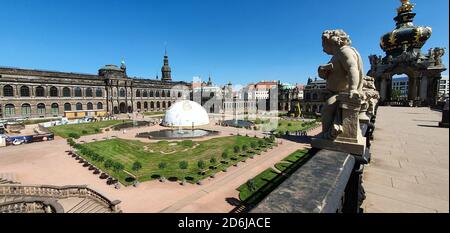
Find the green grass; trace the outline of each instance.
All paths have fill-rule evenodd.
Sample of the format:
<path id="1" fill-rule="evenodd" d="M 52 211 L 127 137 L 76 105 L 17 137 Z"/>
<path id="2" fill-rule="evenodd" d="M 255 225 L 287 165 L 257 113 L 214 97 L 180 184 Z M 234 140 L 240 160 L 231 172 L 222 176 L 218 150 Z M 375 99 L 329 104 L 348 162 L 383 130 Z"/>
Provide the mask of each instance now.
<path id="1" fill-rule="evenodd" d="M 255 204 L 262 200 L 266 196 L 283 182 L 287 177 L 277 173 L 273 169 L 269 168 L 252 179 L 255 184 L 255 190 L 251 190 L 246 183 L 242 185 L 238 188 L 240 200 L 248 204 Z M 285 162 L 276 164 L 275 167 L 279 170 L 289 175 L 294 172 L 303 165 L 308 154 L 308 150 L 298 150 L 281 161 L 287 161 Z"/>
<path id="2" fill-rule="evenodd" d="M 265 131 L 270 131 L 274 130 L 276 132 L 274 133 L 279 133 L 283 134 L 286 132 L 306 131 L 313 127 L 317 125 L 317 124 L 314 120 L 313 122 L 297 120 L 287 120 L 281 119 L 277 121 L 261 120 L 257 120 L 253 122 L 263 128 L 261 129 Z"/>
<path id="3" fill-rule="evenodd" d="M 145 112 L 143 113 L 146 117 L 147 116 L 162 115 L 166 113 L 162 112 Z"/>
<path id="4" fill-rule="evenodd" d="M 133 174 L 138 180 L 142 182 L 163 176 L 167 178 L 177 177 L 179 181 L 188 177 L 187 182 L 194 183 L 237 163 L 247 158 L 233 152 L 233 147 L 238 144 L 241 148 L 245 143 L 249 148 L 251 142 L 255 142 L 261 139 L 251 137 L 237 136 L 231 136 L 193 143 L 197 147 L 192 147 L 192 143 L 188 141 L 176 142 L 161 141 L 156 143 L 146 143 L 134 140 L 114 139 L 83 144 L 84 147 L 94 151 L 105 158 L 105 160 L 110 159 L 121 163 L 125 166 L 125 170 Z M 122 183 L 127 184 L 126 178 L 130 176 L 120 172 L 116 174 L 109 172 Z M 205 161 L 207 170 L 204 175 L 198 173 L 200 170 L 197 165 L 199 160 Z M 223 164 L 219 162 L 223 160 L 221 156 L 224 150 L 228 150 L 229 153 L 228 164 Z M 132 171 L 132 164 L 137 161 L 142 164 L 142 168 L 138 171 Z M 180 169 L 179 164 L 182 160 L 188 162 L 188 168 L 184 170 Z M 211 157 L 216 157 L 217 163 L 215 164 L 210 164 Z M 103 169 L 103 164 L 99 164 L 94 161 L 90 161 L 95 165 Z M 166 163 L 166 167 L 163 169 L 158 168 L 160 163 Z M 209 170 L 207 169 L 213 165 L 219 168 Z M 238 160 L 231 160 L 233 156 Z"/>
<path id="5" fill-rule="evenodd" d="M 79 135 L 80 136 L 90 135 L 99 133 L 98 130 L 114 125 L 119 124 L 123 122 L 122 120 L 112 120 L 110 121 L 103 121 L 88 123 L 77 124 L 65 125 L 50 127 L 49 130 L 53 133 L 64 138 L 68 138 L 70 133 L 74 133 Z"/>
<path id="6" fill-rule="evenodd" d="M 276 172 L 269 168 L 255 177 L 253 179 L 255 183 L 255 186 L 257 190 L 254 191 L 250 190 L 246 183 L 244 184 L 238 188 L 240 200 L 244 201 L 244 202 L 249 199 L 252 195 L 264 186 L 273 179 L 279 175 Z"/>

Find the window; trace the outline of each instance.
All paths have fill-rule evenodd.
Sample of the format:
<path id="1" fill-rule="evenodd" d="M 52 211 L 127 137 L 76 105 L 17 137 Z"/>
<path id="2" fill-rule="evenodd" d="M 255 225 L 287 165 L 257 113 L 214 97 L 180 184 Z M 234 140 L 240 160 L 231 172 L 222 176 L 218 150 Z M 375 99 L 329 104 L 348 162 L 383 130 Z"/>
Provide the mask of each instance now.
<path id="1" fill-rule="evenodd" d="M 167 97 L 171 97 L 171 92 L 169 90 L 167 93 Z"/>
<path id="2" fill-rule="evenodd" d="M 93 110 L 93 105 L 90 101 L 88 104 L 87 102 L 87 110 Z"/>
<path id="3" fill-rule="evenodd" d="M 45 104 L 41 103 L 40 102 L 37 106 L 37 114 L 40 116 L 45 116 L 46 113 Z"/>
<path id="4" fill-rule="evenodd" d="M 6 106 L 5 104 L 5 115 L 4 115 L 6 118 L 15 116 L 15 106 L 11 104 L 7 104 Z"/>
<path id="5" fill-rule="evenodd" d="M 43 87 L 42 86 L 38 86 L 37 88 L 36 86 L 36 97 L 44 97 L 45 95 L 45 91 Z"/>
<path id="6" fill-rule="evenodd" d="M 79 111 L 83 110 L 83 107 L 81 103 L 77 103 L 76 106 L 76 110 Z"/>
<path id="7" fill-rule="evenodd" d="M 51 106 L 51 112 L 53 116 L 58 115 L 59 113 L 59 105 L 57 103 L 53 103 Z"/>
<path id="8" fill-rule="evenodd" d="M 92 88 L 87 88 L 85 92 L 85 96 L 88 97 L 93 97 L 93 93 Z"/>
<path id="9" fill-rule="evenodd" d="M 6 97 L 10 97 L 14 96 L 13 87 L 9 85 L 5 85 L 3 88 L 3 95 Z"/>
<path id="10" fill-rule="evenodd" d="M 27 117 L 31 115 L 31 105 L 29 104 L 23 104 L 21 108 L 21 115 L 25 117 Z"/>
<path id="11" fill-rule="evenodd" d="M 162 106 L 160 106 L 160 102 L 158 102 L 157 101 L 156 106 L 158 109 Z"/>
<path id="12" fill-rule="evenodd" d="M 64 106 L 64 111 L 71 111 L 72 110 L 71 105 L 70 103 L 65 103 Z"/>
<path id="13" fill-rule="evenodd" d="M 50 89 L 50 96 L 53 97 L 58 97 L 58 89 L 56 87 L 52 86 Z"/>
<path id="14" fill-rule="evenodd" d="M 144 91 L 143 93 L 143 97 L 148 97 L 148 95 L 147 91 Z"/>
<path id="15" fill-rule="evenodd" d="M 158 91 L 156 91 L 156 97 L 160 97 L 160 92 Z"/>
<path id="16" fill-rule="evenodd" d="M 172 104 L 171 102 L 168 102 L 168 108 L 170 108 Z"/>
<path id="17" fill-rule="evenodd" d="M 181 98 L 182 97 L 182 93 L 180 92 L 178 92 L 178 98 Z"/>
<path id="18" fill-rule="evenodd" d="M 162 105 L 163 108 L 166 108 L 166 102 L 163 102 Z"/>
<path id="19" fill-rule="evenodd" d="M 21 96 L 24 97 L 29 97 L 30 95 L 30 91 L 28 86 L 22 86 L 20 90 Z"/>
<path id="20" fill-rule="evenodd" d="M 150 97 L 154 97 L 154 93 L 152 89 L 150 92 Z"/>
<path id="21" fill-rule="evenodd" d="M 165 91 L 162 91 L 162 97 L 166 97 L 166 95 Z"/>
<path id="22" fill-rule="evenodd" d="M 103 92 L 101 88 L 97 88 L 96 91 L 96 97 L 103 97 Z"/>
<path id="23" fill-rule="evenodd" d="M 154 106 L 154 102 L 151 102 L 150 104 L 150 108 L 153 109 L 154 109 L 155 105 Z"/>
<path id="24" fill-rule="evenodd" d="M 97 105 L 97 109 L 101 110 L 102 108 L 103 110 L 103 103 L 102 102 L 98 102 Z"/>
<path id="25" fill-rule="evenodd" d="M 68 87 L 64 87 L 63 90 L 63 97 L 71 97 L 71 92 L 69 88 Z"/>
<path id="26" fill-rule="evenodd" d="M 146 102 L 144 102 L 144 109 L 148 109 L 148 103 Z M 152 101 L 152 103 L 153 103 L 153 102 Z"/>
<path id="27" fill-rule="evenodd" d="M 139 102 L 137 102 L 137 109 L 141 109 L 141 103 Z"/>
<path id="28" fill-rule="evenodd" d="M 121 88 L 120 91 L 120 97 L 125 97 L 126 96 L 126 92 L 124 88 Z"/>
<path id="29" fill-rule="evenodd" d="M 140 90 L 137 90 L 136 93 L 136 97 L 141 97 L 141 93 Z"/>
<path id="30" fill-rule="evenodd" d="M 80 87 L 76 87 L 75 90 L 75 97 L 82 97 L 82 91 Z"/>

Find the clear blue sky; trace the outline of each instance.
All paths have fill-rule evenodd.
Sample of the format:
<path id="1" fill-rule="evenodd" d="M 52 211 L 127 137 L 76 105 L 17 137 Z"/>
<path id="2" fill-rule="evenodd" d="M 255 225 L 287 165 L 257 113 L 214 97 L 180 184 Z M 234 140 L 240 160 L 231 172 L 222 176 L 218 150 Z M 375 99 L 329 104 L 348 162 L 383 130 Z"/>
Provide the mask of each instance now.
<path id="1" fill-rule="evenodd" d="M 119 64 L 122 57 L 126 60 L 129 75 L 152 78 L 160 71 L 166 42 L 175 80 L 192 81 L 193 76 L 201 76 L 205 80 L 210 72 L 214 82 L 222 84 L 231 81 L 235 84 L 243 84 L 260 80 L 280 80 L 293 83 L 305 83 L 309 76 L 315 76 L 318 65 L 328 61 L 329 57 L 321 51 L 321 32 L 327 29 L 342 28 L 350 34 L 354 45 L 362 55 L 368 68 L 368 54 L 383 54 L 378 44 L 381 35 L 393 29 L 395 25 L 393 19 L 400 4 L 400 0 L 339 0 L 178 0 L 10 0 L 0 0 L 0 65 L 28 68 L 87 73 L 94 73 L 105 64 Z M 426 51 L 431 47 L 449 47 L 449 20 L 449 0 L 412 0 L 416 5 L 416 25 L 431 26 L 434 33 L 422 51 Z M 448 50 L 443 61 L 448 68 Z"/>

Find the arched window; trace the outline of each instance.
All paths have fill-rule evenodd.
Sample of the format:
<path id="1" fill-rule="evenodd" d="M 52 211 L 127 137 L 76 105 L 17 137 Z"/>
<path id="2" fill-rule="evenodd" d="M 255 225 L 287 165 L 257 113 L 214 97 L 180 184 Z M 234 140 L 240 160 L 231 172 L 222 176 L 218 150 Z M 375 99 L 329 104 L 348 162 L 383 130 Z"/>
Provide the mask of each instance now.
<path id="1" fill-rule="evenodd" d="M 96 97 L 103 97 L 103 92 L 101 88 L 97 88 L 96 91 Z"/>
<path id="2" fill-rule="evenodd" d="M 167 93 L 167 97 L 171 97 L 171 92 L 169 90 Z"/>
<path id="3" fill-rule="evenodd" d="M 163 102 L 162 105 L 163 109 L 166 108 L 166 102 Z"/>
<path id="4" fill-rule="evenodd" d="M 3 96 L 7 97 L 11 97 L 15 95 L 14 94 L 13 87 L 9 85 L 5 85 L 3 88 Z"/>
<path id="5" fill-rule="evenodd" d="M 137 109 L 139 109 L 140 111 L 141 107 L 141 103 L 139 102 L 137 102 Z"/>
<path id="6" fill-rule="evenodd" d="M 90 101 L 88 104 L 87 102 L 87 110 L 93 110 L 93 105 Z"/>
<path id="7" fill-rule="evenodd" d="M 148 109 L 148 103 L 146 102 L 144 102 L 144 109 Z"/>
<path id="8" fill-rule="evenodd" d="M 180 92 L 178 92 L 178 98 L 181 98 L 182 97 L 182 93 Z"/>
<path id="9" fill-rule="evenodd" d="M 46 113 L 45 104 L 41 103 L 40 102 L 37 106 L 37 114 L 40 116 L 45 116 Z"/>
<path id="10" fill-rule="evenodd" d="M 58 97 L 58 89 L 54 86 L 53 85 L 50 89 L 50 96 L 53 97 Z"/>
<path id="11" fill-rule="evenodd" d="M 153 109 L 154 109 L 155 106 L 153 101 L 151 102 L 150 103 L 150 108 Z"/>
<path id="12" fill-rule="evenodd" d="M 82 97 L 82 91 L 80 87 L 76 87 L 75 90 L 75 97 Z"/>
<path id="13" fill-rule="evenodd" d="M 28 86 L 22 86 L 20 90 L 21 96 L 24 97 L 29 97 L 30 95 L 30 90 Z"/>
<path id="14" fill-rule="evenodd" d="M 171 102 L 168 102 L 168 108 L 170 108 L 172 104 Z"/>
<path id="15" fill-rule="evenodd" d="M 136 97 L 141 97 L 141 92 L 142 91 L 138 90 L 136 92 Z"/>
<path id="16" fill-rule="evenodd" d="M 148 97 L 148 92 L 147 91 L 143 91 L 143 97 Z"/>
<path id="17" fill-rule="evenodd" d="M 35 96 L 38 97 L 44 97 L 45 95 L 45 90 L 42 86 L 38 86 L 37 88 L 36 86 L 36 91 Z"/>
<path id="18" fill-rule="evenodd" d="M 152 89 L 150 92 L 150 97 L 154 97 L 154 93 Z"/>
<path id="19" fill-rule="evenodd" d="M 97 108 L 98 110 L 102 110 L 103 108 L 103 103 L 102 102 L 98 102 L 97 104 Z"/>
<path id="20" fill-rule="evenodd" d="M 76 106 L 76 110 L 79 111 L 83 110 L 83 107 L 81 103 L 77 103 Z"/>
<path id="21" fill-rule="evenodd" d="M 72 108 L 70 103 L 65 103 L 64 106 L 64 111 L 72 111 Z"/>
<path id="22" fill-rule="evenodd" d="M 156 97 L 160 97 L 160 92 L 158 91 L 156 91 Z"/>
<path id="23" fill-rule="evenodd" d="M 161 106 L 159 100 L 156 104 L 156 107 L 159 109 Z"/>
<path id="24" fill-rule="evenodd" d="M 87 88 L 85 91 L 85 96 L 88 97 L 93 97 L 93 92 L 92 88 Z"/>
<path id="25" fill-rule="evenodd" d="M 29 104 L 23 104 L 21 107 L 21 114 L 23 117 L 27 117 L 31 115 L 31 105 Z"/>
<path id="26" fill-rule="evenodd" d="M 53 103 L 51 106 L 51 112 L 53 116 L 55 116 L 59 114 L 59 105 L 57 103 Z"/>
<path id="27" fill-rule="evenodd" d="M 165 91 L 162 91 L 162 97 L 166 97 L 166 95 Z"/>
<path id="28" fill-rule="evenodd" d="M 126 92 L 124 88 L 121 88 L 120 91 L 120 97 L 125 97 L 126 96 Z"/>
<path id="29" fill-rule="evenodd" d="M 4 116 L 7 118 L 10 117 L 14 117 L 15 115 L 15 106 L 12 104 L 9 104 L 5 105 L 5 111 L 4 115 L 5 114 Z"/>
<path id="30" fill-rule="evenodd" d="M 68 87 L 64 87 L 63 90 L 63 97 L 71 97 L 71 92 L 69 88 Z"/>

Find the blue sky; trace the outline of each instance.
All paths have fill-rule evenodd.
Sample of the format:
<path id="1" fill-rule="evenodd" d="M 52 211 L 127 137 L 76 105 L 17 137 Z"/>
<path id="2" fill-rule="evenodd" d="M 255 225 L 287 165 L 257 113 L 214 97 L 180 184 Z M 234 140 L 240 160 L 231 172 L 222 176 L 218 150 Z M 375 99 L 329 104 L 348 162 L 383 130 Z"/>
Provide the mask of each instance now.
<path id="1" fill-rule="evenodd" d="M 87 73 L 94 73 L 105 64 L 120 64 L 121 58 L 125 58 L 129 76 L 153 78 L 160 73 L 166 43 L 175 80 L 192 81 L 193 76 L 201 76 L 205 80 L 210 72 L 214 82 L 222 84 L 230 81 L 237 85 L 262 80 L 280 80 L 293 83 L 305 83 L 308 77 L 316 75 L 317 66 L 328 61 L 329 57 L 322 52 L 321 43 L 322 30 L 341 28 L 349 33 L 355 46 L 365 59 L 366 70 L 368 66 L 368 54 L 384 54 L 378 45 L 381 35 L 393 29 L 395 25 L 393 19 L 400 4 L 399 0 L 364 1 L 358 0 L 321 0 L 156 0 L 0 0 L 0 29 L 0 65 L 28 68 Z M 412 0 L 416 5 L 415 25 L 432 26 L 433 35 L 424 47 L 423 52 L 432 46 L 449 48 L 448 13 L 449 0 Z M 448 50 L 443 63 L 448 67 Z"/>

